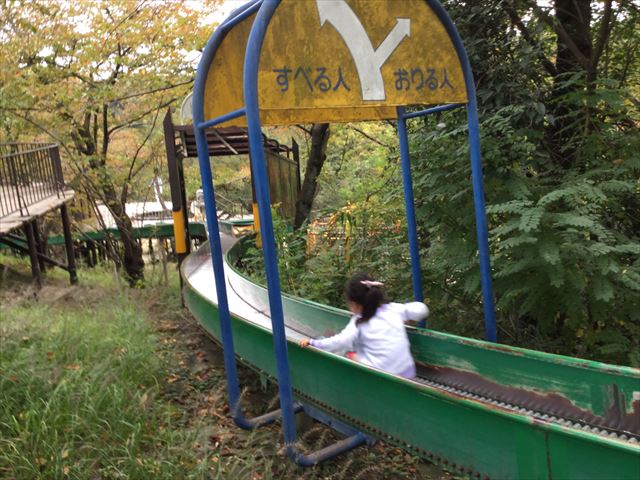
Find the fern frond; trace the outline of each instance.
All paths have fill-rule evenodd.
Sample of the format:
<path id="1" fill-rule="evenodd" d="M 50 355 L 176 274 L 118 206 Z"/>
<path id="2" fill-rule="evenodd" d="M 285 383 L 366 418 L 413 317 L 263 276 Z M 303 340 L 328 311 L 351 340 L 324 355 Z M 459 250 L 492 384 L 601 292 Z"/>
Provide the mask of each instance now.
<path id="1" fill-rule="evenodd" d="M 615 251 L 615 247 L 610 246 L 600 242 L 595 242 L 588 246 L 588 250 L 595 256 L 607 255 L 614 251 Z"/>
<path id="2" fill-rule="evenodd" d="M 617 245 L 613 248 L 615 252 L 623 254 L 640 255 L 640 243 L 629 243 L 627 244 Z"/>
<path id="3" fill-rule="evenodd" d="M 533 202 L 529 200 L 514 200 L 504 203 L 491 205 L 487 206 L 486 211 L 490 214 L 513 213 L 520 213 L 523 208 L 532 206 Z"/>
<path id="4" fill-rule="evenodd" d="M 521 216 L 519 227 L 520 230 L 524 232 L 530 232 L 538 228 L 541 219 L 545 212 L 543 208 L 531 208 L 524 211 Z"/>
<path id="5" fill-rule="evenodd" d="M 551 265 L 555 265 L 560 263 L 560 251 L 558 245 L 550 239 L 545 239 L 539 243 L 539 250 L 541 258 L 547 263 Z"/>
<path id="6" fill-rule="evenodd" d="M 568 196 L 575 195 L 578 190 L 573 185 L 568 187 L 554 190 L 545 195 L 538 200 L 537 205 L 540 206 L 545 206 L 550 204 L 556 201 Z"/>
<path id="7" fill-rule="evenodd" d="M 520 219 L 512 219 L 503 224 L 496 227 L 491 230 L 491 234 L 492 238 L 500 239 L 500 237 L 504 236 L 518 229 L 520 224 Z"/>
<path id="8" fill-rule="evenodd" d="M 634 191 L 635 185 L 633 181 L 629 181 L 615 180 L 611 180 L 605 181 L 599 184 L 600 188 L 605 192 L 616 193 L 633 193 Z"/>
<path id="9" fill-rule="evenodd" d="M 615 290 L 613 285 L 606 277 L 602 276 L 596 276 L 592 281 L 592 286 L 593 290 L 592 292 L 594 299 L 602 301 L 608 303 L 615 298 Z"/>
<path id="10" fill-rule="evenodd" d="M 520 274 L 525 271 L 534 267 L 537 263 L 536 259 L 532 257 L 526 257 L 514 263 L 507 264 L 507 266 L 500 269 L 495 272 L 494 277 L 497 278 L 504 278 L 509 277 L 516 274 Z"/>
<path id="11" fill-rule="evenodd" d="M 640 274 L 634 271 L 630 270 L 624 270 L 618 279 L 624 286 L 632 290 L 640 292 Z"/>
<path id="12" fill-rule="evenodd" d="M 550 285 L 558 289 L 564 286 L 565 282 L 565 271 L 559 263 L 553 266 L 555 267 L 547 270 Z"/>
<path id="13" fill-rule="evenodd" d="M 595 223 L 593 219 L 587 216 L 575 214 L 576 213 L 556 213 L 551 215 L 554 220 L 554 226 L 560 227 L 567 226 L 580 227 L 587 228 L 592 227 Z"/>
<path id="14" fill-rule="evenodd" d="M 538 240 L 536 237 L 529 235 L 521 235 L 513 237 L 508 239 L 501 241 L 499 247 L 506 249 L 516 247 L 521 245 L 530 244 L 534 244 L 538 242 Z"/>

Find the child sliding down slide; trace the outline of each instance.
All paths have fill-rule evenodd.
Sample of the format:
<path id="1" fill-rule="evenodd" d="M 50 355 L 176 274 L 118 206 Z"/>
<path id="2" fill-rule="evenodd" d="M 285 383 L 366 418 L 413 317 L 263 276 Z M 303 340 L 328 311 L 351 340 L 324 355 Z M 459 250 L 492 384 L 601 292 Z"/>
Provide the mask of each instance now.
<path id="1" fill-rule="evenodd" d="M 299 345 L 303 347 L 311 346 L 335 353 L 356 352 L 348 357 L 370 366 L 408 378 L 413 378 L 416 374 L 415 364 L 411 355 L 409 342 L 404 323 L 412 319 L 418 321 L 428 317 L 428 307 L 423 302 L 411 302 L 406 304 L 394 303 L 386 303 L 383 287 L 383 283 L 375 281 L 366 274 L 356 274 L 346 283 L 345 294 L 349 309 L 353 315 L 346 327 L 339 333 L 331 337 L 322 339 L 302 339 Z"/>

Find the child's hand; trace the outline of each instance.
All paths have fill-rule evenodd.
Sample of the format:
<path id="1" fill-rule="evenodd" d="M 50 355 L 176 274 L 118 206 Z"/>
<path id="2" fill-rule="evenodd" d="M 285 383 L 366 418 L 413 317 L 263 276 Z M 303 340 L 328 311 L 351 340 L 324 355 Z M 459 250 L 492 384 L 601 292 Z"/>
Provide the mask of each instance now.
<path id="1" fill-rule="evenodd" d="M 304 348 L 310 345 L 310 339 L 303 339 L 299 341 L 299 346 L 303 348 Z"/>

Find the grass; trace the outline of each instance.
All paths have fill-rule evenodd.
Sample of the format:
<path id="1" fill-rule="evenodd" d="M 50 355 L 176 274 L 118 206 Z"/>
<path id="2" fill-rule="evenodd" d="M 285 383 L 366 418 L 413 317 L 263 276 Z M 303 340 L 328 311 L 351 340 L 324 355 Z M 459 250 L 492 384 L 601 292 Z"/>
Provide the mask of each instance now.
<path id="1" fill-rule="evenodd" d="M 82 284 L 94 286 L 75 288 L 72 294 L 83 298 L 66 299 L 52 305 L 31 299 L 3 310 L 0 332 L 0 477 L 25 479 L 40 478 L 201 478 L 208 468 L 201 460 L 202 453 L 191 448 L 199 429 L 186 428 L 186 413 L 165 397 L 166 378 L 170 375 L 172 350 L 158 348 L 161 343 L 139 292 L 120 292 L 107 273 L 89 272 L 94 278 L 81 278 Z M 143 294 L 151 297 L 154 292 L 148 291 Z"/>
<path id="2" fill-rule="evenodd" d="M 65 272 L 48 270 L 44 288 L 37 292 L 28 285 L 28 263 L 0 255 L 0 301 L 3 305 L 0 326 L 0 479 L 255 479 L 400 479 L 452 477 L 401 450 L 379 443 L 370 448 L 359 448 L 326 464 L 303 470 L 284 458 L 279 423 L 250 432 L 239 430 L 229 418 L 221 350 L 204 336 L 192 318 L 180 307 L 177 275 L 172 268 L 168 287 L 161 286 L 161 272 L 150 267 L 147 273 L 148 285 L 143 289 L 129 289 L 115 279 L 112 270 L 80 269 L 80 286 L 70 287 Z M 266 412 L 277 404 L 277 387 L 271 383 L 265 387 L 256 373 L 239 365 L 240 381 L 245 388 L 242 405 L 249 416 Z M 311 451 L 335 441 L 334 433 L 317 423 L 303 437 L 303 451 Z M 23 276 L 7 275 L 1 264 L 23 271 Z"/>

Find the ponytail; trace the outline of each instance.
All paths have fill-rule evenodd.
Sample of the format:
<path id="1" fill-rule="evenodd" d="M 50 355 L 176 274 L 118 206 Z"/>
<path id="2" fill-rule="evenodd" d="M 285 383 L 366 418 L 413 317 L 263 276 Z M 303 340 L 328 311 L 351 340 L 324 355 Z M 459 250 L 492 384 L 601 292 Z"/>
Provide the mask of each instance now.
<path id="1" fill-rule="evenodd" d="M 362 312 L 360 317 L 356 322 L 357 325 L 368 321 L 374 316 L 377 310 L 386 300 L 382 282 L 375 281 L 367 274 L 360 273 L 352 276 L 345 286 L 345 296 L 348 301 L 354 302 L 362 306 Z"/>

